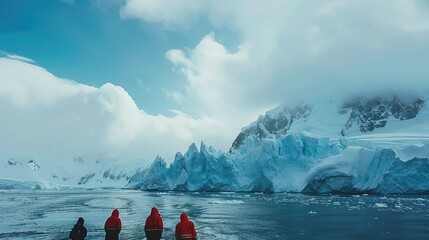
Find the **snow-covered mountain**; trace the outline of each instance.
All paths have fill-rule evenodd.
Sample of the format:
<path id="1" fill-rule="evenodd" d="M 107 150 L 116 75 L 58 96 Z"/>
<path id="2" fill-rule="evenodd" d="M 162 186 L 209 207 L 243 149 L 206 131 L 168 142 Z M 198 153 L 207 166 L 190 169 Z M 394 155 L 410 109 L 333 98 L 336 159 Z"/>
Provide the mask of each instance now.
<path id="1" fill-rule="evenodd" d="M 369 192 L 396 193 L 416 193 L 429 192 L 429 107 L 424 98 L 411 97 L 394 97 L 359 98 L 344 102 L 325 100 L 316 100 L 305 102 L 293 107 L 282 106 L 270 111 L 242 130 L 235 139 L 228 153 L 222 153 L 202 143 L 199 150 L 193 143 L 185 154 L 177 153 L 173 163 L 168 166 L 163 159 L 157 158 L 151 166 L 132 177 L 127 187 L 148 190 L 219 191 L 257 191 L 272 192 L 285 191 L 319 193 L 337 192 L 342 193 Z"/>
<path id="2" fill-rule="evenodd" d="M 93 161 L 85 159 L 80 156 L 75 156 L 68 160 L 57 161 L 50 159 L 18 156 L 0 153 L 0 189 L 59 189 L 82 188 L 109 188 L 114 187 L 118 188 L 122 187 L 127 183 L 131 176 L 140 170 L 136 164 L 132 165 L 115 163 L 111 160 L 98 159 Z"/>

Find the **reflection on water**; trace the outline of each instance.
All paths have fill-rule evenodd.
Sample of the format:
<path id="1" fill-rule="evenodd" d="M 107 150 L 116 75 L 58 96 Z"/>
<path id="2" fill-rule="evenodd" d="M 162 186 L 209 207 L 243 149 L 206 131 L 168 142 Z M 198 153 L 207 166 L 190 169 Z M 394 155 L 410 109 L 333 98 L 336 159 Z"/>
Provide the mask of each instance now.
<path id="1" fill-rule="evenodd" d="M 0 193 L 0 210 L 2 214 L 0 221 L 0 239 L 67 239 L 69 231 L 79 216 L 83 216 L 89 233 L 87 239 L 103 239 L 104 233 L 103 228 L 105 219 L 110 215 L 113 208 L 118 208 L 123 224 L 122 239 L 144 239 L 143 224 L 153 205 L 160 210 L 165 226 L 163 239 L 174 239 L 174 229 L 182 211 L 186 211 L 196 226 L 200 239 L 375 239 L 429 239 L 429 196 L 371 196 L 363 195 L 341 196 L 310 196 L 298 194 L 264 194 L 242 193 L 201 193 L 147 192 L 120 190 L 111 191 L 66 191 L 62 192 L 38 191 L 19 192 L 13 191 L 5 191 Z"/>

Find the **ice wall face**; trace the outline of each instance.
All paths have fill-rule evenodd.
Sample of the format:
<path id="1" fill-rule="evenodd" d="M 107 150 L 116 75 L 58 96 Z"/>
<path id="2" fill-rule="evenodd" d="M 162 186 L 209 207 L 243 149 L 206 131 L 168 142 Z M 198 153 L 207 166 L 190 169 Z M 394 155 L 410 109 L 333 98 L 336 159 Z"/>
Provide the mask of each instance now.
<path id="1" fill-rule="evenodd" d="M 395 153 L 391 150 L 383 150 L 379 151 L 358 147 L 350 147 L 336 156 L 328 158 L 312 167 L 308 173 L 308 183 L 302 192 L 311 193 L 349 193 L 370 192 L 374 192 L 385 175 L 392 166 L 395 161 L 401 161 L 395 158 Z"/>
<path id="2" fill-rule="evenodd" d="M 189 191 L 242 191 L 263 192 L 286 191 L 300 191 L 305 185 L 305 176 L 301 173 L 306 171 L 322 157 L 333 156 L 342 151 L 341 143 L 325 138 L 321 138 L 304 133 L 285 135 L 276 139 L 247 138 L 243 144 L 234 154 L 226 153 L 219 153 L 209 149 L 202 143 L 199 151 L 193 143 L 184 155 L 178 152 L 173 163 L 167 168 L 164 160 L 157 158 L 151 166 L 132 177 L 127 187 L 132 188 L 139 188 L 143 190 L 166 190 Z"/>
<path id="3" fill-rule="evenodd" d="M 424 194 L 429 194 L 429 158 L 415 158 L 406 162 L 399 161 L 395 161 L 393 165 L 386 174 L 378 186 L 375 190 L 376 192 L 387 193 L 401 193 Z"/>
<path id="4" fill-rule="evenodd" d="M 211 148 L 206 148 L 205 144 L 201 142 L 200 150 L 198 150 L 195 144 L 192 144 L 184 155 L 180 153 L 176 154 L 174 162 L 167 168 L 164 160 L 158 157 L 149 168 L 134 175 L 126 187 L 131 188 L 139 188 L 143 190 L 165 190 L 188 191 L 231 191 L 238 190 L 237 185 L 236 172 L 235 165 L 223 154 L 218 154 Z"/>
<path id="5" fill-rule="evenodd" d="M 305 132 L 284 135 L 276 139 L 267 139 L 259 140 L 259 144 L 255 144 L 255 140 L 247 142 L 233 154 L 227 155 L 232 159 L 236 158 L 234 162 L 237 166 L 238 172 L 244 191 L 255 191 L 254 186 L 259 184 L 257 180 L 265 182 L 272 181 L 272 187 L 271 191 L 300 191 L 305 185 L 305 180 L 302 173 L 305 172 L 322 158 L 335 155 L 342 151 L 344 147 L 341 142 L 324 137 L 314 136 Z"/>
<path id="6" fill-rule="evenodd" d="M 420 98 L 409 99 L 405 101 L 396 97 L 388 98 L 361 99 L 342 104 L 329 101 L 319 101 L 312 104 L 305 103 L 291 109 L 281 106 L 259 117 L 258 120 L 243 129 L 234 141 L 229 153 L 220 153 L 214 150 L 209 150 L 203 143 L 199 150 L 194 143 L 184 155 L 178 153 L 173 163 L 168 168 L 163 160 L 157 159 L 151 167 L 134 176 L 129 183 L 128 187 L 146 190 L 215 191 L 242 191 L 281 192 L 285 191 L 315 193 L 426 193 L 429 188 L 429 155 L 429 133 L 428 129 L 429 112 L 424 100 Z"/>
<path id="7" fill-rule="evenodd" d="M 312 168 L 309 173 L 308 185 L 302 191 L 306 193 L 411 193 L 416 194 L 429 192 L 429 158 L 416 158 L 406 162 L 401 161 L 392 150 L 388 149 L 378 150 L 372 150 L 354 147 L 346 150 L 339 155 L 325 160 Z"/>

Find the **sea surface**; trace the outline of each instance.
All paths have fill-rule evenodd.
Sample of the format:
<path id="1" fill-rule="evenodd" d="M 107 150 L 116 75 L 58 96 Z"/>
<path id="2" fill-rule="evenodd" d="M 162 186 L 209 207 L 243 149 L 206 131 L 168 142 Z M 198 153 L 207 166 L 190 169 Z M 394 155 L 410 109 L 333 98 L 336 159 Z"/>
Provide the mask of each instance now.
<path id="1" fill-rule="evenodd" d="M 196 227 L 200 240 L 213 239 L 411 239 L 429 239 L 429 196 L 403 196 L 361 195 L 339 196 L 335 195 L 323 196 L 314 196 L 294 194 L 230 193 L 205 193 L 147 192 L 127 190 L 77 190 L 73 191 L 0 191 L 0 239 L 56 239 L 68 239 L 69 232 L 79 217 L 83 217 L 88 231 L 88 239 L 104 239 L 104 222 L 114 208 L 119 208 L 123 226 L 120 239 L 145 239 L 144 230 L 144 222 L 153 206 L 158 207 L 164 222 L 163 239 L 174 239 L 174 230 L 182 211 L 186 211 Z"/>

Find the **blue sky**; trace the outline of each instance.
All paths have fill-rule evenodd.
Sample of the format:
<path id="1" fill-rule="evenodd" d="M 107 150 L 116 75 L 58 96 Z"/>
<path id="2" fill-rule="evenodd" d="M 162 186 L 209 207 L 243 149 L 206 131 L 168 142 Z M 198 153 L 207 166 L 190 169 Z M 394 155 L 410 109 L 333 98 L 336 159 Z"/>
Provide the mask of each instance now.
<path id="1" fill-rule="evenodd" d="M 14 1 L 3 1 L 0 10 L 0 50 L 26 57 L 32 59 L 58 77 L 66 78 L 86 84 L 99 87 L 107 82 L 122 86 L 132 97 L 139 107 L 152 114 L 159 114 L 172 115 L 168 110 L 174 108 L 181 108 L 177 104 L 166 96 L 166 90 L 180 88 L 183 84 L 183 79 L 172 71 L 173 65 L 166 59 L 165 54 L 169 49 L 176 48 L 191 47 L 197 45 L 201 38 L 215 29 L 203 21 L 198 23 L 198 27 L 181 31 L 163 28 L 161 24 L 150 24 L 133 19 L 122 19 L 119 10 L 124 1 L 96 1 L 78 0 L 70 2 L 47 0 L 35 1 L 18 0 Z M 236 36 L 224 34 L 223 39 L 234 39 Z M 216 29 L 219 37 L 228 30 Z"/>
<path id="2" fill-rule="evenodd" d="M 0 132 L 7 132 L 16 139 L 0 136 L 0 150 L 5 149 L 22 154 L 56 156 L 53 149 L 64 149 L 60 152 L 67 155 L 80 154 L 151 160 L 158 154 L 172 157 L 176 151 L 184 151 L 193 142 L 203 141 L 227 152 L 237 134 L 261 114 L 283 103 L 292 106 L 309 98 L 341 98 L 364 94 L 376 94 L 387 91 L 427 94 L 429 90 L 429 5 L 426 0 L 361 0 L 357 1 L 329 0 L 322 1 L 290 0 L 268 0 L 263 2 L 243 0 L 42 0 L 37 1 L 15 0 L 0 2 L 0 66 L 0 115 L 4 116 L 0 123 Z M 58 145 L 58 138 L 67 141 Z M 42 145 L 33 145 L 36 140 Z M 26 119 L 32 119 L 30 125 Z"/>

